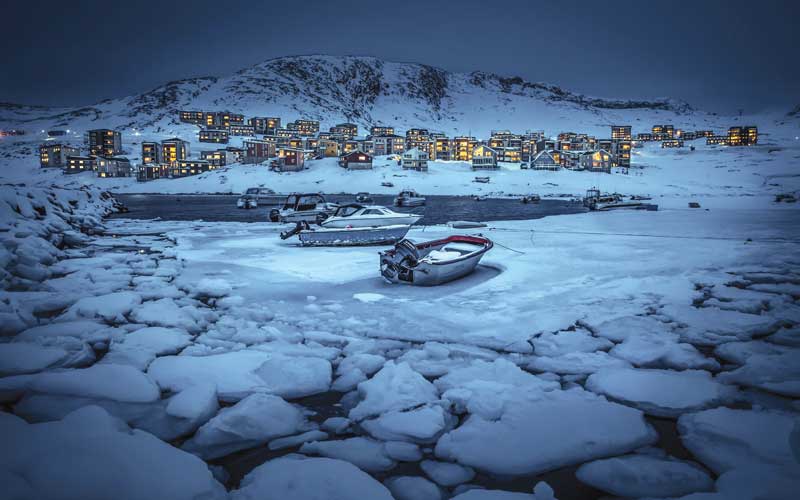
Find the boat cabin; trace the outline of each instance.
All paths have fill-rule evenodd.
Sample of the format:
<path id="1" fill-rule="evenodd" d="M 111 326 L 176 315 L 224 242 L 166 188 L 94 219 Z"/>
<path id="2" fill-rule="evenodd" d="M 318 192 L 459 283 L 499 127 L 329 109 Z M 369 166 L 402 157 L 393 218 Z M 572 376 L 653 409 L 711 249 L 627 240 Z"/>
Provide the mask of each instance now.
<path id="1" fill-rule="evenodd" d="M 319 204 L 325 204 L 325 198 L 320 194 L 313 193 L 311 194 L 300 194 L 296 193 L 288 196 L 282 208 L 284 210 L 293 210 L 297 211 L 312 210 L 316 209 Z"/>

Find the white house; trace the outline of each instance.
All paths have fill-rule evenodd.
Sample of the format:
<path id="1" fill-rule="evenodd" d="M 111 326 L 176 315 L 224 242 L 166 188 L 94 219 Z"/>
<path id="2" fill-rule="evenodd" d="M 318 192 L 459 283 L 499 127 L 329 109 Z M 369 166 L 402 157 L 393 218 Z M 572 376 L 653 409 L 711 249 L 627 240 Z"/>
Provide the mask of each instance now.
<path id="1" fill-rule="evenodd" d="M 405 169 L 421 171 L 428 171 L 428 166 L 429 156 L 427 152 L 422 151 L 416 148 L 413 148 L 404 152 L 402 156 L 402 168 Z"/>

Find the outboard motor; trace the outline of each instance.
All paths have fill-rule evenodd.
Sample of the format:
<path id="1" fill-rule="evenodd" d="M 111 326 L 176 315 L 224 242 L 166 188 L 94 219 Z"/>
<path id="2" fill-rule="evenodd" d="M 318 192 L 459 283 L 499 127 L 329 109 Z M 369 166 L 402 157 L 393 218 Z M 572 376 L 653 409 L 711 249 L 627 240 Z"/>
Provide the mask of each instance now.
<path id="1" fill-rule="evenodd" d="M 305 230 L 310 228 L 307 222 L 301 221 L 296 223 L 296 225 L 293 229 L 286 231 L 280 233 L 280 238 L 285 240 L 299 233 L 300 231 Z"/>

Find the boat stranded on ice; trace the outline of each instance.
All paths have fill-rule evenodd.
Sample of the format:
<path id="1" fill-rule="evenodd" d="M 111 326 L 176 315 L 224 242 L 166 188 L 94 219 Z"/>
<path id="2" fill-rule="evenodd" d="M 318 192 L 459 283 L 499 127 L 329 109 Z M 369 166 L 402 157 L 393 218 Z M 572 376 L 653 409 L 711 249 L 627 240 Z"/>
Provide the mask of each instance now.
<path id="1" fill-rule="evenodd" d="M 425 286 L 439 285 L 469 275 L 478 264 L 485 253 L 493 248 L 492 240 L 479 236 L 453 235 L 445 238 L 417 243 L 405 238 L 396 244 L 394 248 L 380 253 L 380 266 L 381 274 L 388 282 Z"/>
<path id="2" fill-rule="evenodd" d="M 387 244 L 392 244 L 404 238 L 411 226 L 407 224 L 391 225 L 387 226 L 334 228 L 321 227 L 313 228 L 307 221 L 299 221 L 293 229 L 281 233 L 280 237 L 285 240 L 297 234 L 302 246 L 357 246 Z"/>

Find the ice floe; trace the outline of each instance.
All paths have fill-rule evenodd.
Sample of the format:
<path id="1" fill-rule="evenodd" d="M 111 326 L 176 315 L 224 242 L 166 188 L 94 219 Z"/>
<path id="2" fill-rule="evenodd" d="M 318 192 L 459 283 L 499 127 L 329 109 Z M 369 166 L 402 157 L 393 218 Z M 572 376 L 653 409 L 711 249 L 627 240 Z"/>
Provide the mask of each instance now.
<path id="1" fill-rule="evenodd" d="M 586 387 L 596 393 L 605 395 L 614 400 L 636 407 L 649 414 L 664 417 L 674 417 L 684 413 L 719 405 L 731 399 L 735 391 L 731 387 L 716 381 L 707 371 L 695 370 L 676 371 L 668 370 L 627 368 L 602 370 L 587 378 Z"/>

